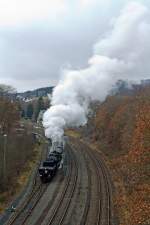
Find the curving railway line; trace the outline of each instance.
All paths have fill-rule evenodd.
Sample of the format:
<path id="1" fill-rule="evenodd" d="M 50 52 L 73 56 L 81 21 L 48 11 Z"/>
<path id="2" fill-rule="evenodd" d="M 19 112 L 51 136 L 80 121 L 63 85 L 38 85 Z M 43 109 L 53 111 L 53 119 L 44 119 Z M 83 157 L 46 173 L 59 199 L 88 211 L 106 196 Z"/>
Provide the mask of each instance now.
<path id="1" fill-rule="evenodd" d="M 86 151 L 89 157 L 93 163 L 93 165 L 95 168 L 95 170 L 97 178 L 97 191 L 98 189 L 97 198 L 97 205 L 96 209 L 97 211 L 95 219 L 95 225 L 111 225 L 113 224 L 112 219 L 112 205 L 111 201 L 112 195 L 111 186 L 109 180 L 109 175 L 105 165 L 99 154 L 95 152 L 91 151 L 91 150 L 87 145 L 86 147 Z M 85 224 L 90 224 L 87 218 L 88 218 L 88 214 L 84 223 Z M 83 147 L 85 148 L 85 144 Z"/>
<path id="2" fill-rule="evenodd" d="M 29 198 L 15 216 L 8 221 L 7 225 L 23 225 L 21 224 L 30 225 L 99 225 L 113 225 L 112 195 L 112 189 L 109 174 L 104 162 L 99 153 L 90 149 L 88 145 L 75 139 L 71 139 L 66 151 L 66 169 L 63 175 L 58 173 L 52 182 L 48 184 L 39 184 L 37 176 L 35 176 L 35 184 Z"/>
<path id="3" fill-rule="evenodd" d="M 28 196 L 19 206 L 14 214 L 10 218 L 7 222 L 6 225 L 21 225 L 25 224 L 26 221 L 30 215 L 30 214 L 32 211 L 36 206 L 41 197 L 44 193 L 47 187 L 47 185 L 42 185 L 40 181 L 38 172 L 38 168 L 42 160 L 46 157 L 47 153 L 47 148 L 45 145 L 44 150 L 41 154 L 40 159 L 36 169 L 35 175 L 34 176 L 31 190 Z"/>
<path id="4" fill-rule="evenodd" d="M 55 225 L 55 224 L 59 225 L 63 225 L 64 220 L 67 214 L 69 207 L 71 203 L 72 198 L 75 191 L 76 186 L 77 182 L 78 174 L 78 168 L 76 160 L 76 158 L 73 152 L 71 153 L 70 154 L 70 159 L 72 159 L 70 163 L 70 167 L 68 176 L 66 182 L 65 188 L 63 192 L 62 193 L 61 197 L 58 202 L 52 213 L 52 216 L 48 222 L 47 225 Z"/>
<path id="5" fill-rule="evenodd" d="M 78 224 L 83 225 L 112 225 L 113 223 L 113 219 L 112 198 L 112 189 L 109 174 L 104 162 L 101 157 L 99 153 L 91 150 L 88 145 L 81 143 L 83 142 L 79 142 L 75 144 L 76 148 L 82 152 L 86 157 L 87 168 L 89 180 L 88 185 L 88 191 L 86 205 L 82 219 L 80 223 Z"/>

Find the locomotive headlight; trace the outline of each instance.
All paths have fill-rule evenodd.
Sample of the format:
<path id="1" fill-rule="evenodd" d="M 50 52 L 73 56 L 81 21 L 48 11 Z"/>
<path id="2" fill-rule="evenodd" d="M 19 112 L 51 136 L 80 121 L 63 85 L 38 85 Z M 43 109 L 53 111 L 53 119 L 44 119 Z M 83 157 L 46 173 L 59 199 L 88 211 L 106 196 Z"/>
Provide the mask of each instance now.
<path id="1" fill-rule="evenodd" d="M 45 170 L 45 174 L 46 173 L 49 171 Z"/>

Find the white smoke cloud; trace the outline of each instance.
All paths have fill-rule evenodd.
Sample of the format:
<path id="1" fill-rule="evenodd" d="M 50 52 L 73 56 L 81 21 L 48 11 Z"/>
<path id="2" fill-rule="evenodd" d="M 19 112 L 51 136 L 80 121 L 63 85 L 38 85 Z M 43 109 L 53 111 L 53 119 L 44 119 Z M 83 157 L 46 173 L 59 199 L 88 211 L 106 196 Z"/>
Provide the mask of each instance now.
<path id="1" fill-rule="evenodd" d="M 82 70 L 74 70 L 64 71 L 62 78 L 54 90 L 52 98 L 52 106 L 45 113 L 43 119 L 43 124 L 45 128 L 45 132 L 46 136 L 55 139 L 61 138 L 64 132 L 64 128 L 83 125 L 87 122 L 88 106 L 91 100 L 104 100 L 106 96 L 118 79 L 125 79 L 137 82 L 141 79 L 148 78 L 150 70 L 150 65 L 149 61 L 150 55 L 150 47 L 149 43 L 150 37 L 150 17 L 148 8 L 140 3 L 132 2 L 127 5 L 121 12 L 119 17 L 113 20 L 112 29 L 106 36 L 105 38 L 100 40 L 94 47 L 94 54 L 89 60 L 89 66 Z"/>

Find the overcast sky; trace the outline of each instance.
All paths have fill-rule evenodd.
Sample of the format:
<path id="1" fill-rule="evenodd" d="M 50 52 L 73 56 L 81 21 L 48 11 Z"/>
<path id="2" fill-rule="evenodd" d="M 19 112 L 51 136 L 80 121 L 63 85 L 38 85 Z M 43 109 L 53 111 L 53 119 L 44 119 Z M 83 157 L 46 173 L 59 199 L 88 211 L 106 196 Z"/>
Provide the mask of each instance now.
<path id="1" fill-rule="evenodd" d="M 111 29 L 111 23 L 120 12 L 120 10 L 131 0 L 0 0 L 0 82 L 14 86 L 18 91 L 22 91 L 47 86 L 51 86 L 57 84 L 63 68 L 70 67 L 74 69 L 83 68 L 87 65 L 88 60 L 92 54 L 94 44 Z M 150 0 L 137 0 L 134 2 L 140 2 L 150 7 Z"/>

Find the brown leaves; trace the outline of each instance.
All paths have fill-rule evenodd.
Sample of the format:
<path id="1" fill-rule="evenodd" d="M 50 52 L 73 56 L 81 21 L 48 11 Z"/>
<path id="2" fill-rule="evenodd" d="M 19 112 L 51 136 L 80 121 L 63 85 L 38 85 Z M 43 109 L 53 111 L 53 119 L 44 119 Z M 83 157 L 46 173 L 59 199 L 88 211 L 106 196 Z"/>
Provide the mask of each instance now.
<path id="1" fill-rule="evenodd" d="M 150 102 L 148 101 L 140 101 L 140 103 L 138 106 L 138 110 L 136 114 L 136 123 L 132 138 L 132 142 L 129 155 L 131 161 L 132 160 L 134 163 L 138 163 L 143 162 L 148 159 L 146 158 L 147 152 L 150 152 L 150 138 L 149 140 L 150 134 Z"/>
<path id="2" fill-rule="evenodd" d="M 95 129 L 92 136 L 99 145 L 104 153 L 107 155 L 110 160 L 111 169 L 116 173 L 119 178 L 115 180 L 116 188 L 118 190 L 115 202 L 119 211 L 121 224 L 126 225 L 148 224 L 149 213 L 150 209 L 150 199 L 148 199 L 150 192 L 149 178 L 150 152 L 150 87 L 146 87 L 146 88 L 138 91 L 135 95 L 129 96 L 118 96 L 110 97 L 101 105 L 94 121 L 95 125 Z"/>
<path id="3" fill-rule="evenodd" d="M 139 224 L 143 224 L 149 219 L 150 203 L 148 197 L 149 199 L 148 193 L 150 193 L 150 186 L 146 184 L 141 184 L 143 185 L 138 185 L 133 193 L 129 196 L 130 204 L 129 203 L 130 209 L 130 213 L 131 215 L 129 220 L 129 224 L 135 225 Z"/>
<path id="4" fill-rule="evenodd" d="M 19 112 L 16 104 L 8 99 L 3 97 L 0 97 L 0 134 L 6 134 L 4 133 L 8 134 L 12 128 L 16 123 L 19 119 Z"/>

